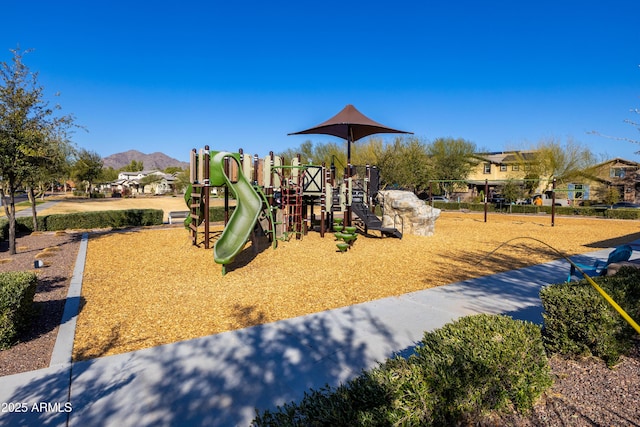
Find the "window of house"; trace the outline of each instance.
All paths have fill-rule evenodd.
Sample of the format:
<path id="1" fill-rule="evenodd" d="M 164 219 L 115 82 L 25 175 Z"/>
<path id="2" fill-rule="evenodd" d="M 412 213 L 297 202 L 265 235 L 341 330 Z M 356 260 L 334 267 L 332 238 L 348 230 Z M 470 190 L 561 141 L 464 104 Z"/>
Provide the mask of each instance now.
<path id="1" fill-rule="evenodd" d="M 512 165 L 512 171 L 519 171 L 519 165 Z"/>
<path id="2" fill-rule="evenodd" d="M 485 163 L 483 173 L 487 174 L 491 173 L 491 164 L 489 163 Z"/>
<path id="3" fill-rule="evenodd" d="M 625 170 L 622 168 L 610 168 L 610 177 L 624 178 L 625 176 Z"/>
<path id="4" fill-rule="evenodd" d="M 530 171 L 531 169 L 531 165 L 529 164 L 525 164 L 524 166 L 524 170 L 526 171 Z"/>
<path id="5" fill-rule="evenodd" d="M 502 172 L 506 172 L 507 170 L 507 165 L 501 164 L 500 167 L 500 171 Z"/>

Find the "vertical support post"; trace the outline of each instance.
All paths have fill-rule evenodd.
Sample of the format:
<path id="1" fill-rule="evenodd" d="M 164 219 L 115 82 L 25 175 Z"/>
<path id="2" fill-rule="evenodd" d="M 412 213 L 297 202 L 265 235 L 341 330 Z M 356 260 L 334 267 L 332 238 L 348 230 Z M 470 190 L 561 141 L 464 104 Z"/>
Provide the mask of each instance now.
<path id="1" fill-rule="evenodd" d="M 485 179 L 484 199 L 484 221 L 486 224 L 487 220 L 487 212 L 488 208 L 487 204 L 488 190 L 488 179 Z"/>
<path id="2" fill-rule="evenodd" d="M 429 181 L 429 202 L 430 206 L 433 206 L 432 193 L 432 181 Z"/>
<path id="3" fill-rule="evenodd" d="M 190 183 L 192 184 L 196 183 L 197 179 L 197 152 L 196 148 L 191 149 L 190 158 L 190 176 L 189 174 Z"/>
<path id="4" fill-rule="evenodd" d="M 209 213 L 210 209 L 210 195 L 211 191 L 210 180 L 210 155 L 209 146 L 205 144 L 204 163 L 205 163 L 204 170 L 204 183 L 202 197 L 204 197 L 204 227 L 205 249 L 209 249 L 210 245 L 210 217 Z"/>
<path id="5" fill-rule="evenodd" d="M 345 226 L 351 226 L 351 217 L 350 194 L 351 188 L 349 184 L 350 182 L 350 171 L 351 165 L 348 163 L 343 177 L 345 202 L 345 210 L 343 215 L 344 219 L 343 222 Z"/>
<path id="6" fill-rule="evenodd" d="M 196 148 L 193 148 L 190 155 L 190 182 L 192 185 L 197 183 L 198 169 L 198 157 Z M 192 217 L 190 225 L 191 240 L 193 245 L 197 245 L 197 226 Z M 194 213 L 193 206 L 193 198 L 192 196 L 188 202 L 190 215 Z M 192 188 L 192 195 L 194 190 L 192 186 Z"/>
<path id="7" fill-rule="evenodd" d="M 254 158 L 253 177 L 253 181 L 254 185 L 259 185 L 259 175 L 260 177 L 259 170 L 259 158 L 257 154 L 254 154 Z"/>
<path id="8" fill-rule="evenodd" d="M 229 194 L 230 188 L 226 185 L 224 195 L 224 225 L 226 226 L 228 222 L 229 218 Z M 225 175 L 230 177 L 230 165 L 228 157 L 225 157 L 223 161 L 223 166 Z"/>
<path id="9" fill-rule="evenodd" d="M 552 211 L 551 220 L 551 226 L 553 227 L 555 224 L 555 206 L 556 196 L 555 198 L 556 191 L 555 193 L 556 187 L 556 178 L 553 178 L 552 183 L 552 204 L 551 213 Z"/>

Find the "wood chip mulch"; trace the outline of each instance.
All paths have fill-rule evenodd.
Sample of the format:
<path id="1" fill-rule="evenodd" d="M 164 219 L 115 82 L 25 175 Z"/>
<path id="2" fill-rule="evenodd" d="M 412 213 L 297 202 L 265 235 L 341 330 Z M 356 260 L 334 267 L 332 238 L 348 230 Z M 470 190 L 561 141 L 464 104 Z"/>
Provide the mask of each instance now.
<path id="1" fill-rule="evenodd" d="M 322 238 L 314 231 L 302 239 L 280 242 L 275 250 L 262 240 L 254 251 L 250 243 L 229 267 L 225 277 L 213 259 L 213 251 L 192 245 L 187 231 L 180 227 L 134 230 L 96 235 L 90 238 L 83 287 L 84 306 L 79 317 L 74 352 L 76 360 L 115 354 L 299 316 L 433 287 L 471 278 L 545 262 L 560 257 L 549 245 L 569 255 L 611 246 L 616 240 L 636 239 L 640 230 L 640 222 L 566 218 L 558 219 L 552 228 L 548 216 L 521 216 L 493 215 L 486 224 L 480 214 L 444 213 L 437 221 L 435 235 L 430 237 L 406 236 L 402 239 L 359 237 L 347 253 L 339 253 L 331 233 Z"/>

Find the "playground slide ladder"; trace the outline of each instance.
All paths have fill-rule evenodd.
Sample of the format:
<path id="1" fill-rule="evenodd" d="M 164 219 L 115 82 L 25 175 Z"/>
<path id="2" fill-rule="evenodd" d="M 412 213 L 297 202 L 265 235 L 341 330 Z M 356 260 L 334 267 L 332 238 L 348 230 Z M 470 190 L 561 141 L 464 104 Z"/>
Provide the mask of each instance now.
<path id="1" fill-rule="evenodd" d="M 204 214 L 202 211 L 202 205 L 203 207 L 202 199 L 204 184 L 192 184 L 191 198 L 189 203 L 191 221 L 189 224 L 190 233 L 191 233 L 192 244 L 197 246 L 197 239 L 198 225 L 201 224 L 204 218 Z"/>
<path id="2" fill-rule="evenodd" d="M 261 198 L 263 202 L 263 207 L 259 221 L 260 226 L 271 242 L 274 249 L 278 248 L 277 247 L 276 230 L 276 224 L 270 204 L 270 202 L 264 193 L 261 187 L 254 185 L 254 190 L 258 193 Z"/>
<path id="3" fill-rule="evenodd" d="M 287 188 L 283 188 L 282 200 L 283 224 L 283 237 L 288 238 L 290 234 L 295 234 L 298 239 L 302 233 L 302 206 L 303 202 L 302 191 L 302 186 L 295 184 L 290 184 Z"/>

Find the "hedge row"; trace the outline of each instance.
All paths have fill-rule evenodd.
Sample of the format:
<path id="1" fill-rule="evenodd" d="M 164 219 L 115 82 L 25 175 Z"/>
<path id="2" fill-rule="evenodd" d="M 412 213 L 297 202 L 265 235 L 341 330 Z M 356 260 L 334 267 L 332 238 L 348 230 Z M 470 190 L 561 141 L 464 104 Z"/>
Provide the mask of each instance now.
<path id="1" fill-rule="evenodd" d="M 555 213 L 559 215 L 601 216 L 614 219 L 640 219 L 640 209 L 605 209 L 589 207 L 573 207 L 555 206 Z M 506 205 L 487 204 L 487 210 L 490 212 L 506 212 L 511 213 L 534 214 L 544 213 L 548 214 L 552 214 L 552 206 L 520 205 Z M 433 207 L 444 210 L 461 210 L 461 209 L 480 212 L 484 212 L 484 203 L 450 202 L 439 202 L 433 201 Z"/>
<path id="2" fill-rule="evenodd" d="M 526 413 L 532 408 L 534 401 L 553 383 L 539 327 L 529 322 L 517 321 L 505 316 L 493 315 L 477 315 L 463 318 L 432 332 L 427 332 L 416 350 L 416 354 L 406 359 L 397 357 L 336 388 L 327 387 L 307 393 L 299 404 L 286 404 L 276 410 L 258 413 L 253 426 L 390 425 L 469 425 L 476 423 L 489 412 L 515 409 Z"/>
<path id="3" fill-rule="evenodd" d="M 31 272 L 6 272 L 0 274 L 0 350 L 8 348 L 13 344 L 18 333 L 26 329 L 29 325 L 33 307 L 33 300 L 35 295 L 37 282 L 37 276 Z"/>
<path id="4" fill-rule="evenodd" d="M 38 216 L 38 231 L 54 231 L 70 229 L 118 228 L 138 226 L 142 226 L 159 225 L 163 223 L 163 211 L 156 209 L 131 209 L 129 210 L 116 210 L 63 214 L 41 215 Z M 33 221 L 31 216 L 16 218 L 16 228 L 18 232 L 29 232 L 33 231 Z M 0 231 L 2 239 L 7 239 L 9 225 L 7 219 L 3 217 L 0 224 Z"/>
<path id="5" fill-rule="evenodd" d="M 546 347 L 550 352 L 566 355 L 592 355 L 601 358 L 610 366 L 617 362 L 621 354 L 626 354 L 637 336 L 636 332 L 586 280 L 564 284 L 552 285 L 544 288 L 540 293 L 544 309 L 544 339 Z M 640 270 L 628 267 L 620 269 L 616 276 L 595 278 L 599 286 L 623 309 L 634 319 L 640 319 Z"/>

